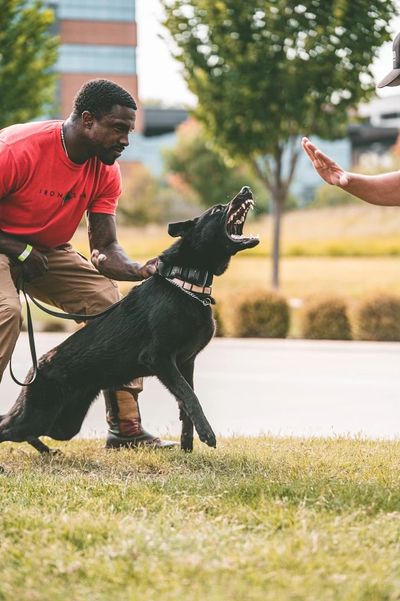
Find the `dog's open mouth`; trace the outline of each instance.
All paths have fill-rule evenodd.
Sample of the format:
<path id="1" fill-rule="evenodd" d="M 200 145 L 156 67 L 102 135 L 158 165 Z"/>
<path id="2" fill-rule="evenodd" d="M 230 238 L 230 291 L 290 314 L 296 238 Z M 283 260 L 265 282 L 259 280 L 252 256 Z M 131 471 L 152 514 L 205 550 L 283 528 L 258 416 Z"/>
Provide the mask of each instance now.
<path id="1" fill-rule="evenodd" d="M 244 242 L 250 245 L 253 241 L 255 246 L 259 241 L 259 237 L 251 235 L 247 236 L 243 234 L 243 229 L 249 210 L 254 208 L 255 203 L 250 188 L 246 186 L 242 188 L 238 195 L 229 203 L 226 218 L 226 234 L 233 242 Z"/>

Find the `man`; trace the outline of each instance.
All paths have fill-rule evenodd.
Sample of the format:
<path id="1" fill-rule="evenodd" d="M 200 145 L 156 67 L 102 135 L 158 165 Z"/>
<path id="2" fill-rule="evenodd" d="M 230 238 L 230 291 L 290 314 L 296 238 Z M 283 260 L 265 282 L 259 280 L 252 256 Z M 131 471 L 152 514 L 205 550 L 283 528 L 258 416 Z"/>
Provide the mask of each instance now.
<path id="1" fill-rule="evenodd" d="M 314 167 L 324 181 L 332 185 L 338 186 L 363 200 L 372 204 L 386 206 L 400 206 L 400 171 L 375 176 L 371 176 L 352 173 L 344 171 L 341 166 L 319 150 L 308 138 L 302 138 L 302 144 L 303 148 L 313 164 Z M 393 69 L 378 85 L 379 88 L 390 86 L 396 86 L 400 85 L 400 34 L 398 34 L 393 43 Z"/>
<path id="2" fill-rule="evenodd" d="M 16 284 L 22 269 L 28 292 L 40 300 L 72 313 L 89 314 L 100 312 L 120 298 L 115 280 L 137 281 L 150 277 L 156 271 L 156 258 L 141 265 L 130 260 L 118 243 L 116 235 L 115 212 L 121 189 L 120 168 L 115 161 L 129 144 L 128 136 L 134 129 L 137 105 L 131 95 L 121 87 L 108 80 L 92 80 L 83 85 L 75 97 L 72 113 L 66 121 L 45 121 L 10 126 L 0 131 L 0 380 L 12 354 L 21 326 L 21 306 Z M 145 444 L 157 447 L 168 447 L 176 444 L 161 440 L 145 431 L 142 427 L 137 398 L 143 382 L 139 379 L 120 389 L 104 391 L 109 429 L 106 444 L 107 449 Z M 92 264 L 75 251 L 69 242 L 86 211 Z"/>

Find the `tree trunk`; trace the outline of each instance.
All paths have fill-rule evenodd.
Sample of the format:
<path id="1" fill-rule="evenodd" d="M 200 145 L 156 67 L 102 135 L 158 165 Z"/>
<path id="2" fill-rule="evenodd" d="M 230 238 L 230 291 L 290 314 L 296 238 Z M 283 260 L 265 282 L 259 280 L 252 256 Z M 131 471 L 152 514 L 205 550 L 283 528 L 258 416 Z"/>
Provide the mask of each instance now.
<path id="1" fill-rule="evenodd" d="M 289 160 L 288 173 L 286 178 L 282 178 L 282 159 L 284 147 L 277 145 L 273 156 L 274 162 L 271 169 L 267 156 L 262 160 L 253 159 L 252 164 L 256 174 L 264 183 L 272 199 L 272 219 L 273 223 L 272 244 L 272 277 L 271 284 L 273 289 L 279 289 L 280 281 L 279 272 L 281 228 L 281 219 L 289 189 L 294 175 L 299 153 L 295 144 L 296 139 L 293 138 L 290 145 L 289 152 Z"/>
<path id="2" fill-rule="evenodd" d="M 272 217 L 273 221 L 272 228 L 273 226 L 272 245 L 272 279 L 271 283 L 273 289 L 279 289 L 280 281 L 280 250 L 281 228 L 282 209 L 283 205 L 282 198 L 280 196 L 272 198 Z"/>

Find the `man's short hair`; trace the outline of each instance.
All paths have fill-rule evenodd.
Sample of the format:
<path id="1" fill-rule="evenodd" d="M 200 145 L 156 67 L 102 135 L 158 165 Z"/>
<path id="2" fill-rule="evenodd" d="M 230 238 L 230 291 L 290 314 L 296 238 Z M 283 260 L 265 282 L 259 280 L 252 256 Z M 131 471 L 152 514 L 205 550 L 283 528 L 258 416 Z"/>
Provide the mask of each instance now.
<path id="1" fill-rule="evenodd" d="M 73 115 L 80 116 L 84 111 L 88 111 L 98 119 L 105 114 L 109 113 L 114 105 L 118 105 L 123 106 L 137 110 L 137 106 L 135 101 L 131 95 L 122 87 L 111 81 L 103 79 L 95 79 L 87 82 L 79 89 L 74 99 L 73 106 Z"/>

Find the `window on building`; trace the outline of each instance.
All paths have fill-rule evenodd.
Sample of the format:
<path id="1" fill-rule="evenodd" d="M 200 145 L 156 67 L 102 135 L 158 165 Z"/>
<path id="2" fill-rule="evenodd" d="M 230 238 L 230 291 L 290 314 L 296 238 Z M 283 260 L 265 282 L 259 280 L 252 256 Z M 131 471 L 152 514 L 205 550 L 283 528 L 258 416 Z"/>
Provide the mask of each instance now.
<path id="1" fill-rule="evenodd" d="M 52 5 L 57 5 L 57 14 L 59 19 L 97 20 L 118 21 L 135 21 L 135 0 L 51 0 Z"/>
<path id="2" fill-rule="evenodd" d="M 124 75 L 132 75 L 136 73 L 136 56 L 135 47 L 98 45 L 85 45 L 65 44 L 60 47 L 58 61 L 55 69 L 62 73 L 106 73 Z"/>
<path id="3" fill-rule="evenodd" d="M 381 116 L 382 119 L 387 120 L 392 119 L 396 119 L 400 117 L 400 112 L 392 112 L 390 113 L 383 113 Z"/>

